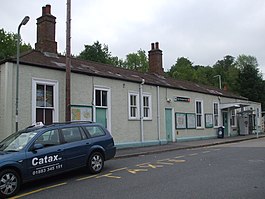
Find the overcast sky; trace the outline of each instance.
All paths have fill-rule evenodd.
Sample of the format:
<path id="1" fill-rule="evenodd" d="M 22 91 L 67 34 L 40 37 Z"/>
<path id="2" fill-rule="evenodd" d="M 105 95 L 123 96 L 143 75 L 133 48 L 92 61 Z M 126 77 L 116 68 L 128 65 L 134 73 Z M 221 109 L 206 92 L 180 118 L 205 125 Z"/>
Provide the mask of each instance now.
<path id="1" fill-rule="evenodd" d="M 236 57 L 242 54 L 251 55 L 257 58 L 261 72 L 265 73 L 265 0 L 92 0 L 72 0 L 72 10 L 71 14 L 72 22 L 71 36 L 72 54 L 78 55 L 83 49 L 85 44 L 93 44 L 96 40 L 103 44 L 107 44 L 112 55 L 123 59 L 127 54 L 136 52 L 140 49 L 144 50 L 148 52 L 152 42 L 159 42 L 160 48 L 163 52 L 163 57 L 164 69 L 167 70 L 175 63 L 178 57 L 185 57 L 197 65 L 211 66 L 226 55 L 230 55 Z M 58 52 L 65 53 L 66 21 L 66 0 L 1 0 L 0 25 L 5 31 L 16 33 L 18 25 L 26 15 L 30 16 L 30 20 L 27 25 L 21 28 L 21 36 L 24 42 L 29 43 L 35 48 L 36 36 L 36 19 L 42 15 L 42 7 L 47 4 L 51 4 L 51 12 L 56 18 L 56 39 L 58 47 Z"/>

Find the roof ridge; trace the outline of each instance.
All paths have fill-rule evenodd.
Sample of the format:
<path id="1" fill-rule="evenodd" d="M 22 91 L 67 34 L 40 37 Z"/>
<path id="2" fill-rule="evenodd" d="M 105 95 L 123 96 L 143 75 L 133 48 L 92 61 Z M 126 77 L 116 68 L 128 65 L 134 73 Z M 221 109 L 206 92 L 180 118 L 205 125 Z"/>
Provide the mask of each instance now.
<path id="1" fill-rule="evenodd" d="M 96 76 L 113 79 L 138 83 L 142 83 L 142 79 L 145 79 L 145 84 L 150 85 L 163 87 L 167 88 L 183 90 L 213 95 L 239 99 L 247 99 L 243 97 L 229 91 L 225 91 L 215 87 L 194 82 L 183 80 L 175 79 L 169 76 L 165 73 L 162 75 L 154 73 L 137 71 L 138 70 L 132 70 L 116 66 L 109 64 L 86 60 L 71 56 L 71 67 L 72 72 L 83 74 L 91 76 Z M 32 50 L 24 53 L 21 57 L 21 63 L 26 64 L 33 66 L 38 67 L 48 68 L 56 70 L 65 70 L 65 56 L 57 53 L 58 57 L 54 57 L 46 56 L 43 52 L 33 49 Z M 16 61 L 14 58 L 12 62 Z"/>

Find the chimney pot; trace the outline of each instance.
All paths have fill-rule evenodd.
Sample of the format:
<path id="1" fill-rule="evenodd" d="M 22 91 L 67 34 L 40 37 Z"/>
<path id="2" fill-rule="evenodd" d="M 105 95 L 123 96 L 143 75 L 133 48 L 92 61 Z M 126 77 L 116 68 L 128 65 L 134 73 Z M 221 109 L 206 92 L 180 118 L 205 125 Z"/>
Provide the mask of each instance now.
<path id="1" fill-rule="evenodd" d="M 51 14 L 51 5 L 47 4 L 46 7 L 46 14 Z"/>
<path id="2" fill-rule="evenodd" d="M 155 44 L 155 48 L 158 49 L 159 49 L 159 42 L 156 42 Z"/>
<path id="3" fill-rule="evenodd" d="M 46 11 L 46 7 L 44 5 L 42 8 L 42 16 L 44 16 Z"/>
<path id="4" fill-rule="evenodd" d="M 151 43 L 151 50 L 154 50 L 154 43 Z"/>
<path id="5" fill-rule="evenodd" d="M 51 13 L 51 5 L 47 4 L 47 5 L 42 7 L 42 16 L 44 16 L 48 14 L 50 15 Z"/>

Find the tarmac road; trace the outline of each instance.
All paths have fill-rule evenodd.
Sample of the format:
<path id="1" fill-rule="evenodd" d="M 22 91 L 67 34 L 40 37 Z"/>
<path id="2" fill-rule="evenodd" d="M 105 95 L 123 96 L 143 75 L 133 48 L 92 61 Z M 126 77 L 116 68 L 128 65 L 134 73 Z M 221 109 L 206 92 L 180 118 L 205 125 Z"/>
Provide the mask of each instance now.
<path id="1" fill-rule="evenodd" d="M 191 148 L 179 150 L 171 150 L 160 153 L 154 153 L 126 158 L 119 158 L 106 162 L 105 170 L 100 174 L 94 176 L 85 174 L 80 171 L 70 173 L 64 176 L 51 178 L 41 182 L 29 184 L 20 194 L 25 194 L 23 198 L 109 198 L 121 199 L 140 198 L 250 198 L 261 199 L 265 198 L 265 158 L 264 154 L 265 144 L 265 137 L 258 139 L 253 139 L 241 142 L 233 142 L 222 145 L 216 145 L 205 147 Z"/>

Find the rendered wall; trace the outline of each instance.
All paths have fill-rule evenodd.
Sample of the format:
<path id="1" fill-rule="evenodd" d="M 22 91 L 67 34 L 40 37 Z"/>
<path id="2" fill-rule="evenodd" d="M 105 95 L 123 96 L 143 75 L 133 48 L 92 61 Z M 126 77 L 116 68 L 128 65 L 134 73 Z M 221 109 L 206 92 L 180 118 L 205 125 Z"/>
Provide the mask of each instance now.
<path id="1" fill-rule="evenodd" d="M 94 94 L 94 88 L 96 87 L 109 89 L 110 95 L 108 110 L 111 132 L 116 143 L 121 145 L 142 144 L 141 135 L 141 125 L 140 119 L 134 120 L 129 119 L 128 106 L 128 92 L 140 92 L 140 83 L 134 83 L 126 81 L 97 77 L 73 73 L 71 75 L 71 104 L 76 105 L 93 106 Z M 152 104 L 152 119 L 143 121 L 143 143 L 159 143 L 166 140 L 165 108 L 172 108 L 174 114 L 173 123 L 175 128 L 175 113 L 195 113 L 195 100 L 202 100 L 203 104 L 203 118 L 205 113 L 213 114 L 213 102 L 226 103 L 239 101 L 239 100 L 187 91 L 182 90 L 178 90 L 144 84 L 143 93 L 151 94 Z M 58 81 L 59 103 L 58 109 L 59 115 L 58 121 L 64 121 L 65 117 L 65 72 L 61 71 L 44 68 L 20 65 L 19 94 L 19 130 L 32 124 L 32 79 L 50 80 L 54 80 Z M 15 64 L 9 63 L 1 66 L 0 77 L 0 124 L 1 130 L 0 135 L 1 139 L 15 130 L 15 81 L 16 77 L 15 68 Z M 216 128 L 205 128 L 203 124 L 203 128 L 197 129 L 177 129 L 173 128 L 173 141 L 184 139 L 216 137 Z M 181 96 L 190 98 L 190 102 L 182 102 L 174 101 L 175 96 Z M 252 103 L 255 110 L 260 107 L 260 103 Z M 233 135 L 235 129 L 230 129 Z M 220 118 L 219 125 L 223 124 Z M 219 112 L 219 116 L 221 119 L 221 112 Z M 159 93 L 159 99 L 156 98 Z"/>

